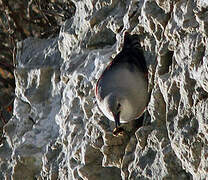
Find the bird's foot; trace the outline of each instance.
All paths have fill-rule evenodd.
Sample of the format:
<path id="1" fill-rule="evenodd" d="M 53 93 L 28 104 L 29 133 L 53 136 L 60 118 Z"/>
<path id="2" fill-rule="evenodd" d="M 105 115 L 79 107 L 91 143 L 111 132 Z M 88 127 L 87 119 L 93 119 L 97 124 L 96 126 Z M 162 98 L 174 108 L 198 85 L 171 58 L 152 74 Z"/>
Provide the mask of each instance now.
<path id="1" fill-rule="evenodd" d="M 113 135 L 117 137 L 119 136 L 123 136 L 124 130 L 122 127 L 118 127 L 113 130 Z"/>

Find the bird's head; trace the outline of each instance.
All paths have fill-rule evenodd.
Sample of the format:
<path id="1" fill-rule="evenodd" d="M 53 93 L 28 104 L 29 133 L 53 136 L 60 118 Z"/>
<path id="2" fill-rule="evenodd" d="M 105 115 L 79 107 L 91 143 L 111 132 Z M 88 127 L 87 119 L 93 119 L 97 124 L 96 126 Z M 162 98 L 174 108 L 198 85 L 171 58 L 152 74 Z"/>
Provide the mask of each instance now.
<path id="1" fill-rule="evenodd" d="M 110 112 L 115 115 L 119 113 L 120 112 L 120 108 L 121 104 L 120 100 L 117 96 L 111 95 L 110 94 L 108 98 L 107 99 L 107 103 L 106 101 L 107 105 L 107 106 Z"/>
<path id="2" fill-rule="evenodd" d="M 120 114 L 121 110 L 122 102 L 121 98 L 120 98 L 117 96 L 111 94 L 106 100 L 106 105 L 108 110 L 112 115 L 114 118 L 116 124 L 116 128 L 118 126 L 120 126 Z"/>

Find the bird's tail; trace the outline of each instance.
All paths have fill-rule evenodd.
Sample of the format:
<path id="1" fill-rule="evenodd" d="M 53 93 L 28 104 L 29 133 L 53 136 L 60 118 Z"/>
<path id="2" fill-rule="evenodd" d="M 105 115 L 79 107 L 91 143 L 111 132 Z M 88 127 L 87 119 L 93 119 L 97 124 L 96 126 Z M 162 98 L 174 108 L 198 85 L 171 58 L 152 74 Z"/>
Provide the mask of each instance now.
<path id="1" fill-rule="evenodd" d="M 139 37 L 139 35 L 135 34 L 131 35 L 130 33 L 126 32 L 125 31 L 124 39 L 124 43 L 122 51 L 128 54 L 131 56 L 130 60 L 131 58 L 132 63 L 137 64 L 141 71 L 143 71 L 145 74 L 149 72 L 148 71 L 145 58 L 143 52 L 143 50 L 140 44 Z"/>
<path id="2" fill-rule="evenodd" d="M 124 42 L 123 49 L 136 48 L 141 49 L 141 46 L 139 40 L 139 35 L 135 34 L 131 35 L 130 33 L 126 32 L 125 33 L 124 38 Z"/>

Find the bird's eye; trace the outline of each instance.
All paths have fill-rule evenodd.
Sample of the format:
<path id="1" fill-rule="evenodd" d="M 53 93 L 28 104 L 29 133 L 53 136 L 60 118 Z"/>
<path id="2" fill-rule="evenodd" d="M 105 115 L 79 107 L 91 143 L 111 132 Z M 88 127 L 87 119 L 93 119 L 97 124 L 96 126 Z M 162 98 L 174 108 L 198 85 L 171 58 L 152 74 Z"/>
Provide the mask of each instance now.
<path id="1" fill-rule="evenodd" d="M 117 110 L 119 110 L 121 106 L 120 102 L 117 107 Z"/>

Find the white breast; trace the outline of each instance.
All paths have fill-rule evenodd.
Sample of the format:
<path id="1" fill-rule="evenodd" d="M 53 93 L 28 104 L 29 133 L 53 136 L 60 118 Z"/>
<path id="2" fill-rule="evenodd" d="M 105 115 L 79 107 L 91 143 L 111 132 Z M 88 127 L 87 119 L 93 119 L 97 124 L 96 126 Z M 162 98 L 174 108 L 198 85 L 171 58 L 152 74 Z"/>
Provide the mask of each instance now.
<path id="1" fill-rule="evenodd" d="M 115 97 L 116 96 L 122 97 L 123 100 L 121 104 L 120 118 L 120 122 L 123 123 L 136 119 L 141 114 L 142 114 L 147 104 L 149 97 L 148 99 L 147 81 L 143 73 L 136 70 L 135 69 L 132 71 L 124 65 L 122 64 L 121 66 L 110 71 L 109 73 L 107 72 L 100 82 L 99 85 L 98 93 L 98 97 L 96 97 L 98 104 L 99 108 L 108 119 L 114 121 L 114 118 L 112 113 L 111 113 L 106 105 L 105 100 L 109 95 L 113 93 Z"/>

